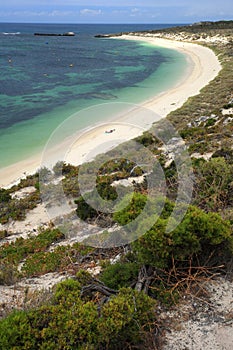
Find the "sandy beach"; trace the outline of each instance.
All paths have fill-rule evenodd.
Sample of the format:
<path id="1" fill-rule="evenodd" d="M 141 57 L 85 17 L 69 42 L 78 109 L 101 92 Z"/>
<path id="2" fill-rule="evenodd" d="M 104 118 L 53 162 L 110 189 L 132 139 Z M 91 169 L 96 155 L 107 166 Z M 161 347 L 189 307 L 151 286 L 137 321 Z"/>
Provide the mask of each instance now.
<path id="1" fill-rule="evenodd" d="M 97 154 L 102 153 L 120 143 L 133 138 L 141 134 L 144 130 L 148 130 L 153 122 L 164 117 L 172 111 L 182 106 L 185 101 L 191 96 L 195 95 L 206 85 L 213 80 L 221 69 L 221 65 L 214 52 L 206 47 L 196 44 L 180 41 L 174 41 L 165 39 L 141 36 L 121 36 L 119 40 L 140 40 L 161 47 L 177 50 L 185 54 L 187 58 L 189 67 L 176 86 L 156 96 L 152 99 L 143 103 L 142 108 L 136 107 L 137 113 L 131 107 L 125 113 L 112 115 L 109 121 L 77 133 L 66 139 L 59 145 L 53 149 L 45 149 L 46 159 L 41 154 L 36 156 L 9 166 L 0 170 L 0 187 L 8 187 L 26 175 L 33 173 L 41 167 L 41 165 L 46 165 L 47 159 L 51 158 L 68 162 L 77 165 L 91 159 Z M 143 117 L 142 111 L 147 110 Z"/>

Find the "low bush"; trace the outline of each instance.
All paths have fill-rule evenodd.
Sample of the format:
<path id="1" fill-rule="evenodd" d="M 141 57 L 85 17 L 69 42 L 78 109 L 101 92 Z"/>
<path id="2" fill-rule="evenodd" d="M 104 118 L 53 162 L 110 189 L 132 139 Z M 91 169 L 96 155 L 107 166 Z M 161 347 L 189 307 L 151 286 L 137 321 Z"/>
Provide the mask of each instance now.
<path id="1" fill-rule="evenodd" d="M 119 262 L 116 263 L 107 265 L 100 276 L 100 279 L 109 287 L 113 289 L 118 289 L 124 287 L 128 287 L 132 285 L 132 283 L 136 283 L 139 268 L 137 264 L 132 262 L 123 263 Z"/>
<path id="2" fill-rule="evenodd" d="M 184 218 L 174 231 L 166 232 L 167 222 L 168 221 L 160 218 L 148 232 L 132 244 L 134 250 L 141 264 L 145 264 L 160 268 L 168 268 L 172 266 L 173 261 L 184 261 L 193 256 L 198 256 L 199 264 L 207 259 L 209 253 L 209 256 L 219 248 L 221 252 L 220 257 L 215 259 L 217 263 L 224 262 L 224 252 L 226 253 L 233 248 L 233 235 L 229 221 L 224 221 L 217 213 L 206 213 L 194 206 L 190 206 Z"/>
<path id="3" fill-rule="evenodd" d="M 39 349 L 64 350 L 91 349 L 96 350 L 141 349 L 145 348 L 145 343 L 147 339 L 146 335 L 155 328 L 155 315 L 154 310 L 156 303 L 144 294 L 125 288 L 121 290 L 118 295 L 112 297 L 100 309 L 94 301 L 83 301 L 80 297 L 80 285 L 78 281 L 68 280 L 56 286 L 54 297 L 51 303 L 29 311 L 20 311 L 14 312 L 4 319 L 0 321 L 0 346 L 1 350 L 26 349 L 35 350 Z"/>
<path id="4" fill-rule="evenodd" d="M 3 244 L 0 248 L 0 257 L 1 261 L 0 270 L 0 284 L 13 284 L 20 276 L 20 275 L 17 269 L 19 263 L 31 256 L 32 261 L 35 254 L 35 258 L 32 264 L 31 268 L 34 272 L 36 270 L 38 271 L 41 266 L 41 261 L 36 260 L 37 254 L 43 256 L 48 248 L 52 243 L 57 242 L 65 236 L 57 229 L 51 230 L 49 229 L 42 232 L 38 236 L 27 238 L 29 239 L 18 238 L 15 242 Z"/>

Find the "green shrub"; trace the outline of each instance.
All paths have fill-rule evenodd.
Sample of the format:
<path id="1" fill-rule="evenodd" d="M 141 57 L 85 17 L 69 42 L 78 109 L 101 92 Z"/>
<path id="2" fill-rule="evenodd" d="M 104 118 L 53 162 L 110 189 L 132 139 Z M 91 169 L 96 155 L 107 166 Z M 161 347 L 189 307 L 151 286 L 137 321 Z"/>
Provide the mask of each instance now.
<path id="1" fill-rule="evenodd" d="M 64 260 L 63 253 L 62 255 L 63 252 L 60 248 L 58 251 L 50 252 L 39 252 L 35 253 L 27 258 L 22 268 L 22 274 L 26 276 L 26 277 L 30 277 L 42 275 L 43 275 L 50 272 L 60 271 L 59 270 L 61 266 L 63 258 Z M 69 263 L 70 265 L 70 260 Z"/>
<path id="2" fill-rule="evenodd" d="M 45 274 L 49 272 L 57 272 L 66 270 L 70 266 L 77 261 L 77 255 L 83 256 L 89 252 L 91 248 L 84 246 L 82 246 L 77 243 L 72 246 L 68 245 L 69 246 L 59 246 L 55 248 L 52 252 L 44 251 L 35 252 L 35 253 L 28 256 L 25 261 L 21 270 L 23 275 L 28 277 L 39 276 Z"/>
<path id="3" fill-rule="evenodd" d="M 78 293 L 78 296 L 80 291 L 81 286 L 80 282 L 74 279 L 69 278 L 57 284 L 54 289 L 54 299 L 55 303 L 62 302 L 66 299 L 68 293 L 70 298 L 73 294 L 74 298 L 76 298 Z"/>
<path id="4" fill-rule="evenodd" d="M 6 230 L 0 230 L 0 240 L 5 238 L 9 236 L 11 234 Z"/>
<path id="5" fill-rule="evenodd" d="M 5 224 L 9 221 L 10 217 L 13 220 L 24 220 L 26 216 L 27 211 L 32 209 L 35 208 L 40 201 L 40 195 L 39 191 L 36 191 L 26 197 L 19 200 L 14 198 L 12 199 L 9 193 L 7 192 L 11 190 L 1 190 L 2 194 L 0 196 L 2 196 L 2 202 L 0 199 L 0 208 L 1 210 L 0 223 Z"/>
<path id="6" fill-rule="evenodd" d="M 232 202 L 232 194 L 233 186 L 232 188 L 233 165 L 228 163 L 225 158 L 218 157 L 220 158 L 211 158 L 208 162 L 204 162 L 200 164 L 195 169 L 196 176 L 195 197 L 195 203 L 201 207 L 207 210 L 217 211 L 225 207 L 229 206 Z"/>
<path id="7" fill-rule="evenodd" d="M 41 251 L 45 251 L 51 244 L 60 240 L 65 236 L 57 229 L 52 230 L 48 229 L 36 236 L 25 239 L 21 238 L 17 238 L 15 242 L 3 244 L 0 248 L 0 258 L 12 263 L 18 263 L 29 255 Z"/>
<path id="8" fill-rule="evenodd" d="M 125 349 L 128 342 L 129 346 L 129 349 L 136 345 L 138 346 L 143 343 L 143 333 L 152 331 L 155 320 L 154 312 L 155 310 L 156 302 L 143 293 L 139 293 L 129 288 L 122 288 L 119 293 L 119 294 L 111 298 L 109 302 L 105 304 L 101 312 L 101 316 L 97 327 L 100 334 L 100 343 L 108 345 L 107 349 Z"/>
<path id="9" fill-rule="evenodd" d="M 1 262 L 0 267 L 0 285 L 12 285 L 16 283 L 19 277 L 19 274 L 17 270 L 17 267 L 11 264 L 3 262 Z"/>
<path id="10" fill-rule="evenodd" d="M 132 244 L 134 250 L 138 257 L 139 261 L 143 264 L 148 264 L 155 267 L 164 268 L 171 266 L 173 260 L 182 261 L 196 254 L 200 257 L 204 254 L 204 258 L 207 258 L 206 254 L 209 253 L 214 252 L 218 246 L 222 246 L 222 255 L 224 255 L 224 248 L 227 252 L 232 247 L 233 237 L 229 222 L 223 220 L 218 214 L 212 213 L 205 213 L 196 207 L 190 206 L 183 220 L 173 232 L 166 232 L 167 220 L 162 219 L 160 218 L 148 232 Z"/>
<path id="11" fill-rule="evenodd" d="M 205 127 L 209 127 L 215 125 L 216 121 L 214 118 L 209 118 L 206 123 L 205 126 Z"/>
<path id="12" fill-rule="evenodd" d="M 209 147 L 208 143 L 204 142 L 197 142 L 195 143 L 190 145 L 188 149 L 189 153 L 198 153 L 203 154 L 208 151 L 208 145 Z"/>
<path id="13" fill-rule="evenodd" d="M 11 194 L 10 196 L 9 190 L 8 190 L 1 188 L 0 189 L 0 203 L 2 202 L 6 202 L 6 203 L 10 201 L 11 199 Z"/>
<path id="14" fill-rule="evenodd" d="M 128 289 L 122 289 L 116 297 L 111 297 L 109 301 L 98 311 L 98 305 L 91 301 L 86 302 L 80 299 L 80 286 L 78 282 L 71 280 L 67 280 L 58 285 L 55 291 L 55 296 L 52 303 L 27 312 L 23 311 L 14 312 L 4 319 L 0 320 L 0 349 L 5 350 L 29 349 L 32 350 L 42 349 L 61 350 L 65 349 L 70 350 L 84 349 L 101 350 L 131 349 L 133 347 L 143 343 L 145 334 L 154 329 L 155 315 L 154 310 L 156 303 L 144 294 Z"/>
<path id="15" fill-rule="evenodd" d="M 108 265 L 101 274 L 100 279 L 109 287 L 113 289 L 118 289 L 122 287 L 127 287 L 131 285 L 132 283 L 136 281 L 138 273 L 138 267 L 137 263 L 129 262 L 124 263 L 118 262 L 117 263 Z"/>
<path id="16" fill-rule="evenodd" d="M 56 255 L 57 259 L 48 259 L 47 264 L 43 265 L 44 261 L 43 261 L 42 257 L 47 256 L 45 252 L 48 247 L 54 242 L 58 241 L 65 236 L 57 229 L 51 230 L 49 229 L 42 232 L 37 236 L 28 238 L 29 239 L 18 238 L 15 242 L 3 244 L 0 248 L 0 257 L 1 261 L 0 270 L 0 284 L 12 284 L 20 277 L 20 273 L 17 270 L 18 264 L 24 259 L 26 259 L 26 265 L 23 269 L 25 269 L 27 275 L 30 276 L 37 272 L 40 274 L 44 271 L 48 272 L 52 270 L 54 271 L 58 266 L 57 260 L 59 261 L 63 259 L 63 256 Z"/>
<path id="17" fill-rule="evenodd" d="M 129 223 L 139 216 L 138 215 L 142 212 L 142 211 L 147 201 L 147 196 L 143 195 L 139 193 L 134 193 L 132 198 L 130 202 L 126 207 L 125 205 L 125 201 L 127 204 L 128 200 L 128 196 L 125 197 L 120 204 L 119 209 L 121 208 L 121 207 L 125 209 L 116 211 L 113 216 L 113 218 L 117 223 L 121 225 L 125 225 Z"/>

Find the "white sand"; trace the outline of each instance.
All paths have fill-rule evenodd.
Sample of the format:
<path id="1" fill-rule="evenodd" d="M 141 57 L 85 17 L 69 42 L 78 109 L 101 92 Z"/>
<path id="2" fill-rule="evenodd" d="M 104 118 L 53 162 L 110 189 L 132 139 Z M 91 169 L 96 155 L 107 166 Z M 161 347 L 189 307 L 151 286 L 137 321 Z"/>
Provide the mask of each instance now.
<path id="1" fill-rule="evenodd" d="M 203 283 L 203 287 L 207 289 L 209 293 L 209 300 L 192 297 L 191 299 L 190 295 L 186 295 L 186 299 L 174 308 L 169 310 L 162 315 L 163 319 L 170 318 L 171 326 L 164 336 L 165 344 L 162 350 L 179 350 L 183 349 L 196 350 L 233 350 L 233 321 L 232 317 L 233 313 L 233 282 L 221 277 L 219 277 L 215 280 Z"/>
<path id="2" fill-rule="evenodd" d="M 172 111 L 182 106 L 185 101 L 191 96 L 195 95 L 216 76 L 221 69 L 221 65 L 213 51 L 205 47 L 191 43 L 168 40 L 159 38 L 128 36 L 121 36 L 120 39 L 135 40 L 139 40 L 160 46 L 177 50 L 185 54 L 189 62 L 189 70 L 181 78 L 180 82 L 174 87 L 156 96 L 151 100 L 145 102 L 142 106 L 151 112 L 146 113 L 145 119 L 139 110 L 136 114 L 129 111 L 123 115 L 116 115 L 107 123 L 97 126 L 82 134 L 79 133 L 66 140 L 57 148 L 53 152 L 56 156 L 66 150 L 65 155 L 62 160 L 75 164 L 80 164 L 92 158 L 98 153 L 102 153 L 120 143 L 133 138 L 141 134 L 144 130 L 149 129 L 152 123 L 165 116 Z M 0 187 L 6 187 L 14 183 L 27 174 L 34 173 L 41 165 L 41 155 L 22 161 L 0 170 Z M 112 134 L 106 134 L 105 131 L 111 129 L 116 129 Z"/>

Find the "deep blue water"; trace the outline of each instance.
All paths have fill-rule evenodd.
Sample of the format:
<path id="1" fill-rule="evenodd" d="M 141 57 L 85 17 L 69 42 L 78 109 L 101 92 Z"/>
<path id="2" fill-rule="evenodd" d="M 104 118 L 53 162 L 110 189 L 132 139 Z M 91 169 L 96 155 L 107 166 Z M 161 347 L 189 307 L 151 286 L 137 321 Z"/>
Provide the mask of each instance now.
<path id="1" fill-rule="evenodd" d="M 174 56 L 165 50 L 159 50 L 155 47 L 137 42 L 112 39 L 100 39 L 94 38 L 94 34 L 157 29 L 173 25 L 123 24 L 118 25 L 58 24 L 13 24 L 1 23 L 0 28 L 0 134 L 0 153 L 4 152 L 4 158 L 0 156 L 0 167 L 20 159 L 39 145 L 42 146 L 50 132 L 63 120 L 69 116 L 66 106 L 73 106 L 72 112 L 96 103 L 115 101 L 119 101 L 123 91 L 134 91 L 129 88 L 135 88 L 134 96 L 138 95 L 136 88 L 150 77 L 165 63 L 170 63 L 175 60 Z M 35 140 L 35 133 L 30 133 L 30 122 L 35 129 L 35 123 L 40 123 L 42 116 L 47 116 L 46 132 L 41 131 L 41 136 Z M 71 30 L 77 34 L 73 37 L 55 37 L 33 36 L 34 32 L 55 33 L 63 33 Z M 138 90 L 138 94 L 146 98 L 146 85 L 144 91 Z M 7 153 L 4 148 L 7 138 L 8 142 Z M 17 136 L 23 142 L 17 143 Z"/>

